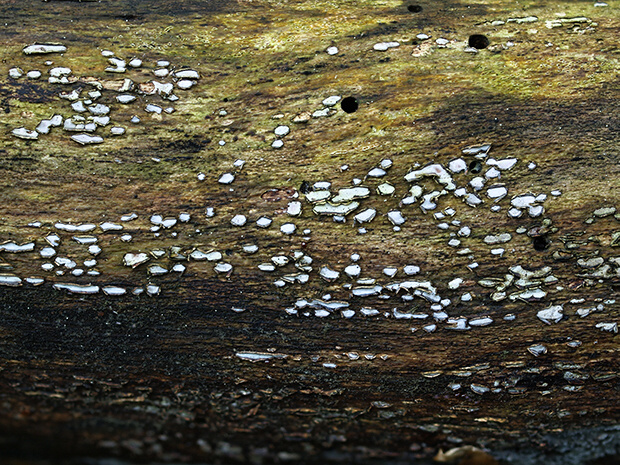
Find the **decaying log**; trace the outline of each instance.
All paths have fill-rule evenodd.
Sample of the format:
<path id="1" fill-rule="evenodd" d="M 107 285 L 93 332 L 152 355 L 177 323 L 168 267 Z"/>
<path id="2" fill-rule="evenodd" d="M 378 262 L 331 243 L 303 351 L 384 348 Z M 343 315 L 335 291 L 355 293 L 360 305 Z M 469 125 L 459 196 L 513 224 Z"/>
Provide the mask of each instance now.
<path id="1" fill-rule="evenodd" d="M 3 62 L 0 95 L 3 112 L 0 153 L 0 454 L 10 460 L 82 461 L 115 458 L 129 462 L 282 463 L 428 463 L 434 459 L 456 463 L 609 463 L 619 456 L 618 339 L 620 260 L 617 45 L 619 13 L 609 6 L 561 2 L 514 11 L 513 2 L 494 0 L 483 4 L 375 2 L 150 2 L 2 2 L 1 6 Z"/>

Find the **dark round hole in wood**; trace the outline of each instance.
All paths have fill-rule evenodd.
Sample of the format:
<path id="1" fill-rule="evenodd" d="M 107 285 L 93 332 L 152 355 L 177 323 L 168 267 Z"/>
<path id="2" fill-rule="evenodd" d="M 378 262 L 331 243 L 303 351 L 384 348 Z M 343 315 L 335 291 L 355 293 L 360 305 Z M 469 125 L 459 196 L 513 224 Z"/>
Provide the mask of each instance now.
<path id="1" fill-rule="evenodd" d="M 418 13 L 422 11 L 422 7 L 419 5 L 409 5 L 407 9 L 409 10 L 407 11 L 414 13 Z"/>
<path id="2" fill-rule="evenodd" d="M 347 113 L 351 113 L 355 112 L 358 108 L 358 102 L 356 98 L 350 96 L 345 98 L 344 98 L 341 103 L 341 109 Z"/>
<path id="3" fill-rule="evenodd" d="M 301 184 L 299 191 L 304 195 L 310 193 L 313 189 L 311 184 L 307 181 L 303 181 Z"/>
<path id="4" fill-rule="evenodd" d="M 468 42 L 469 47 L 472 47 L 480 50 L 485 48 L 489 46 L 490 42 L 488 38 L 484 35 L 480 34 L 474 34 L 469 37 Z"/>
<path id="5" fill-rule="evenodd" d="M 473 160 L 469 165 L 468 169 L 470 173 L 476 174 L 481 172 L 483 167 L 482 162 L 478 160 Z"/>
<path id="6" fill-rule="evenodd" d="M 533 246 L 535 250 L 541 252 L 547 250 L 549 247 L 551 242 L 546 235 L 542 235 L 541 236 L 537 236 L 532 239 Z"/>

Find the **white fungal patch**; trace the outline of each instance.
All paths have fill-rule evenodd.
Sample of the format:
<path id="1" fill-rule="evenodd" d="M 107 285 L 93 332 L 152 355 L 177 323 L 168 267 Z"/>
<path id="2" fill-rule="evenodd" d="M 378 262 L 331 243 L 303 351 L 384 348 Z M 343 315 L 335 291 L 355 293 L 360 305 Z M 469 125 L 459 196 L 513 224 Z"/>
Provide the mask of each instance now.
<path id="1" fill-rule="evenodd" d="M 486 193 L 489 198 L 498 201 L 505 197 L 507 195 L 508 191 L 506 187 L 501 185 L 494 185 L 488 188 Z"/>
<path id="2" fill-rule="evenodd" d="M 234 181 L 235 177 L 235 175 L 231 173 L 225 173 L 221 175 L 221 176 L 218 180 L 219 183 L 222 184 L 230 184 Z"/>
<path id="3" fill-rule="evenodd" d="M 79 135 L 75 135 L 71 136 L 71 139 L 81 145 L 87 145 L 100 144 L 104 142 L 103 138 L 99 136 L 93 136 L 86 134 L 77 134 Z"/>
<path id="4" fill-rule="evenodd" d="M 190 80 L 186 79 L 184 79 L 177 82 L 177 87 L 180 89 L 185 90 L 189 89 L 195 85 L 195 81 Z"/>
<path id="5" fill-rule="evenodd" d="M 160 286 L 152 284 L 148 284 L 146 287 L 146 291 L 149 296 L 155 296 L 160 294 L 161 290 Z"/>
<path id="6" fill-rule="evenodd" d="M 335 205 L 329 202 L 322 204 L 315 205 L 313 208 L 313 212 L 318 215 L 333 215 L 345 216 L 347 215 L 359 207 L 359 203 L 355 201 L 348 203 L 343 203 Z"/>
<path id="7" fill-rule="evenodd" d="M 339 190 L 337 195 L 332 199 L 332 203 L 337 204 L 342 203 L 346 203 L 356 199 L 360 199 L 368 197 L 370 194 L 370 189 L 366 187 L 360 186 L 350 188 L 344 188 Z"/>
<path id="8" fill-rule="evenodd" d="M 113 286 L 106 286 L 102 288 L 102 290 L 105 295 L 112 296 L 118 296 L 126 294 L 127 290 L 124 288 Z"/>
<path id="9" fill-rule="evenodd" d="M 400 43 L 395 41 L 390 41 L 392 42 L 383 42 L 377 43 L 373 45 L 373 50 L 378 51 L 386 51 L 391 48 L 395 48 L 400 46 Z"/>
<path id="10" fill-rule="evenodd" d="M 22 285 L 22 279 L 17 276 L 13 275 L 5 274 L 0 274 L 0 285 L 12 287 L 17 287 Z"/>
<path id="11" fill-rule="evenodd" d="M 322 266 L 320 269 L 319 274 L 323 279 L 329 282 L 334 281 L 339 277 L 340 273 L 336 271 L 331 269 L 327 266 Z"/>
<path id="12" fill-rule="evenodd" d="M 366 223 L 371 221 L 375 218 L 376 214 L 376 210 L 372 208 L 368 208 L 354 216 L 354 220 L 359 223 Z"/>
<path id="13" fill-rule="evenodd" d="M 45 247 L 39 251 L 40 255 L 43 258 L 50 258 L 56 255 L 56 251 L 54 248 L 50 247 Z"/>
<path id="14" fill-rule="evenodd" d="M 389 277 L 393 277 L 397 274 L 398 270 L 396 267 L 387 267 L 383 269 L 383 274 L 384 274 Z"/>
<path id="15" fill-rule="evenodd" d="M 498 235 L 489 235 L 485 236 L 484 241 L 485 243 L 490 245 L 509 242 L 512 238 L 512 235 L 509 233 L 502 233 Z"/>
<path id="16" fill-rule="evenodd" d="M 334 95 L 326 98 L 322 101 L 322 104 L 327 107 L 331 107 L 335 105 L 341 100 L 341 96 Z"/>
<path id="17" fill-rule="evenodd" d="M 472 155 L 478 158 L 485 158 L 490 150 L 492 146 L 489 144 L 482 145 L 476 146 L 471 146 L 463 149 L 462 152 L 465 155 Z"/>
<path id="18" fill-rule="evenodd" d="M 336 46 L 331 46 L 326 49 L 326 53 L 329 55 L 334 55 L 338 54 L 339 50 Z"/>
<path id="19" fill-rule="evenodd" d="M 555 305 L 539 311 L 536 316 L 542 321 L 547 324 L 557 323 L 560 322 L 563 317 L 563 305 Z"/>
<path id="20" fill-rule="evenodd" d="M 314 203 L 323 202 L 327 200 L 331 197 L 331 193 L 327 190 L 317 190 L 309 192 L 305 196 L 307 201 L 311 203 Z"/>
<path id="21" fill-rule="evenodd" d="M 109 231 L 118 231 L 123 230 L 123 226 L 119 224 L 108 222 L 104 222 L 99 225 L 102 231 L 106 232 Z"/>
<path id="22" fill-rule="evenodd" d="M 219 262 L 214 268 L 215 272 L 218 273 L 228 273 L 232 272 L 233 268 L 231 264 L 223 262 Z"/>
<path id="23" fill-rule="evenodd" d="M 618 326 L 616 322 L 600 322 L 595 325 L 596 328 L 602 330 L 600 331 L 605 331 L 609 332 L 618 333 Z"/>
<path id="24" fill-rule="evenodd" d="M 35 243 L 33 242 L 19 245 L 11 241 L 0 244 L 0 252 L 5 251 L 5 252 L 14 253 L 28 252 L 33 251 L 35 247 Z"/>
<path id="25" fill-rule="evenodd" d="M 467 170 L 467 163 L 461 158 L 457 158 L 452 160 L 448 163 L 448 170 L 455 174 L 458 173 L 466 172 Z"/>
<path id="26" fill-rule="evenodd" d="M 287 214 L 291 216 L 298 216 L 301 214 L 302 210 L 302 206 L 301 202 L 297 201 L 291 201 L 293 202 L 289 202 L 287 209 Z"/>
<path id="27" fill-rule="evenodd" d="M 128 253 L 124 255 L 123 262 L 124 265 L 130 267 L 135 268 L 140 265 L 148 261 L 150 257 L 145 253 L 138 253 L 136 254 L 132 253 Z"/>
<path id="28" fill-rule="evenodd" d="M 241 214 L 237 214 L 231 219 L 230 223 L 234 226 L 240 227 L 245 225 L 247 221 L 247 219 L 245 215 Z"/>
<path id="29" fill-rule="evenodd" d="M 547 349 L 544 345 L 540 344 L 535 344 L 533 345 L 532 345 L 527 348 L 528 352 L 529 352 L 536 357 L 543 355 L 547 353 Z"/>
<path id="30" fill-rule="evenodd" d="M 375 167 L 369 171 L 367 175 L 368 177 L 379 178 L 384 176 L 387 174 L 385 170 L 381 168 Z"/>
<path id="31" fill-rule="evenodd" d="M 405 219 L 401 211 L 397 210 L 393 210 L 387 213 L 388 220 L 394 225 L 397 226 L 404 224 L 406 220 Z"/>
<path id="32" fill-rule="evenodd" d="M 13 68 L 9 69 L 8 75 L 13 79 L 18 79 L 22 77 L 24 73 L 24 71 L 20 68 L 14 67 L 16 68 Z"/>
<path id="33" fill-rule="evenodd" d="M 346 267 L 345 266 L 344 273 L 351 278 L 355 278 L 359 276 L 361 272 L 361 268 L 358 264 L 353 264 Z"/>
<path id="34" fill-rule="evenodd" d="M 280 228 L 280 230 L 283 234 L 290 235 L 294 234 L 296 230 L 296 225 L 292 223 L 284 223 Z"/>
<path id="35" fill-rule="evenodd" d="M 286 355 L 282 354 L 269 353 L 255 352 L 239 352 L 235 355 L 242 360 L 247 361 L 254 362 L 267 361 L 273 359 L 281 359 L 286 358 Z"/>
<path id="36" fill-rule="evenodd" d="M 149 266 L 148 271 L 149 275 L 156 276 L 163 275 L 168 273 L 168 270 L 160 265 L 156 264 Z"/>
<path id="37" fill-rule="evenodd" d="M 481 318 L 477 318 L 471 319 L 469 321 L 469 325 L 472 326 L 478 327 L 487 326 L 493 323 L 493 319 L 489 317 L 479 317 Z"/>
<path id="38" fill-rule="evenodd" d="M 261 228 L 267 228 L 271 225 L 273 221 L 272 219 L 268 217 L 262 216 L 256 221 L 257 226 Z"/>
<path id="39" fill-rule="evenodd" d="M 412 182 L 427 177 L 437 178 L 437 181 L 448 190 L 455 190 L 456 186 L 453 181 L 452 176 L 447 172 L 441 164 L 430 164 L 419 170 L 412 171 L 405 176 L 405 181 Z"/>
<path id="40" fill-rule="evenodd" d="M 61 283 L 57 283 L 53 285 L 53 289 L 60 290 L 64 290 L 70 293 L 81 294 L 97 294 L 100 290 L 99 286 L 87 284 L 79 284 Z"/>
<path id="41" fill-rule="evenodd" d="M 29 130 L 23 127 L 21 127 L 12 130 L 12 134 L 16 137 L 23 139 L 30 140 L 34 140 L 38 139 L 39 134 L 37 131 Z"/>
<path id="42" fill-rule="evenodd" d="M 274 133 L 277 137 L 283 137 L 289 134 L 290 133 L 290 129 L 288 126 L 284 125 L 280 125 L 275 128 Z"/>
<path id="43" fill-rule="evenodd" d="M 388 183 L 382 183 L 384 184 L 380 184 L 377 188 L 377 192 L 379 195 L 383 195 L 388 196 L 386 195 L 391 195 L 395 192 L 395 188 L 392 184 Z"/>

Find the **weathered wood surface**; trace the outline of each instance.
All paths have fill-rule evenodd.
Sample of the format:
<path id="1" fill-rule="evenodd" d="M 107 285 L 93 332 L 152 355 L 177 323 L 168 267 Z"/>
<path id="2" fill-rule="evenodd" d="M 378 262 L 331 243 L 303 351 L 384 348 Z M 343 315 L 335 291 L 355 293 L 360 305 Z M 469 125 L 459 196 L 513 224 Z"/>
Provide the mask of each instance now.
<path id="1" fill-rule="evenodd" d="M 34 252 L 0 252 L 4 276 L 44 276 L 43 285 L 0 286 L 0 454 L 13 459 L 116 457 L 129 461 L 286 462 L 429 460 L 438 450 L 468 444 L 485 448 L 507 463 L 579 463 L 618 455 L 618 335 L 595 325 L 618 322 L 618 214 L 595 210 L 619 206 L 618 10 L 580 2 L 522 3 L 516 11 L 512 1 L 421 3 L 422 11 L 412 12 L 401 2 L 134 2 L 4 2 L 0 5 L 2 61 L 0 139 L 1 239 L 17 244 L 36 243 Z M 201 79 L 176 102 L 138 93 L 135 105 L 120 105 L 105 87 L 98 102 L 110 105 L 112 122 L 128 129 L 124 136 L 109 136 L 109 127 L 96 129 L 106 138 L 102 145 L 79 147 L 61 127 L 30 142 L 11 136 L 14 128 L 34 129 L 42 118 L 72 115 L 69 101 L 59 98 L 60 91 L 93 91 L 88 79 L 150 81 L 158 59 L 199 71 Z M 499 212 L 490 212 L 491 200 L 474 209 L 450 193 L 439 198 L 437 210 L 423 213 L 418 204 L 399 205 L 411 185 L 403 177 L 414 168 L 463 157 L 462 148 L 492 143 L 489 158 L 518 158 L 516 166 L 485 186 L 502 182 L 509 190 Z M 352 297 L 344 271 L 353 253 L 361 254 L 362 277 L 375 278 L 380 285 L 407 280 L 431 281 L 451 318 L 492 317 L 492 325 L 456 332 L 443 320 L 432 333 L 422 329 L 434 320 L 430 302 L 420 298 L 403 302 L 401 293 L 381 291 L 389 299 Z M 54 224 L 113 223 L 132 211 L 139 215 L 120 232 L 95 230 L 102 252 L 96 258 L 100 276 L 73 276 L 67 267 L 44 273 L 40 253 L 50 232 L 62 237 L 56 254 L 81 263 L 93 257 Z M 334 193 L 357 177 L 374 192 L 344 224 L 316 216 L 300 191 L 304 182 L 331 181 Z M 509 269 L 519 265 L 530 271 L 549 266 L 548 282 L 521 285 L 545 291 L 539 301 L 493 297 L 497 290 L 479 285 L 483 278 L 520 277 Z M 292 257 L 296 250 L 313 257 L 308 283 L 275 287 L 274 280 L 299 271 L 290 264 L 270 275 L 256 268 L 276 254 Z M 53 283 L 112 285 L 128 289 L 160 285 L 160 295 L 73 295 L 53 289 Z M 359 109 L 294 124 L 293 117 L 323 108 L 320 101 L 331 95 L 357 97 Z M 357 312 L 351 319 L 336 311 L 323 319 L 309 306 L 294 316 L 285 311 L 302 298 L 311 302 L 328 294 Z M 546 194 L 543 216 L 509 218 L 510 198 L 522 193 Z M 234 271 L 217 275 L 211 262 L 175 261 L 176 246 L 185 256 L 195 248 L 220 251 Z M 139 56 L 145 66 L 117 75 L 105 72 L 104 49 L 126 60 Z M 68 85 L 48 84 L 46 59 L 70 68 L 77 81 Z M 165 257 L 131 269 L 122 265 L 124 254 L 165 250 Z M 25 45 L 59 42 L 69 47 L 65 54 L 24 56 Z M 191 220 L 154 233 L 150 216 L 176 217 L 186 211 Z M 553 305 L 564 305 L 561 322 L 545 326 L 536 313 Z M 462 51 L 473 32 L 487 35 L 491 45 L 475 54 Z M 367 207 L 379 213 L 360 235 L 351 217 Z M 148 276 L 147 265 L 186 265 L 184 273 Z M 41 80 L 7 78 L 12 67 L 43 71 Z M 383 180 L 365 176 L 385 158 L 394 161 Z M 408 220 L 397 233 L 384 214 L 398 208 Z M 274 127 L 291 126 L 282 149 L 273 149 Z M 335 282 L 326 282 L 317 275 L 323 264 L 342 273 Z M 394 196 L 379 196 L 373 190 L 386 179 L 396 188 Z M 447 245 L 462 225 L 472 229 L 457 248 Z M 175 113 L 146 114 L 147 103 L 175 107 Z M 489 246 L 483 238 L 509 232 L 510 242 Z M 303 214 L 292 218 L 285 211 L 298 194 Z M 395 318 L 394 307 L 401 313 L 427 313 L 425 321 Z M 270 354 L 272 359 L 252 363 L 239 356 L 244 353 Z M 466 187 L 475 174 L 468 172 L 452 176 L 458 187 Z M 263 214 L 275 219 L 270 229 L 259 229 L 253 224 Z M 235 213 L 248 216 L 248 225 L 237 229 L 229 224 Z M 398 41 L 400 46 L 383 52 L 372 50 L 375 43 Z M 296 235 L 284 236 L 278 228 L 289 221 L 297 226 Z M 436 221 L 432 213 L 454 208 L 454 217 Z M 226 171 L 237 174 L 231 186 L 216 182 Z M 420 182 L 426 193 L 443 187 L 428 178 Z M 527 348 L 542 343 L 548 352 L 535 357 Z M 258 254 L 243 254 L 242 244 L 258 244 Z M 378 308 L 379 316 L 362 317 L 361 307 Z M 394 279 L 381 273 L 387 265 L 400 268 Z M 404 276 L 405 265 L 420 266 L 417 276 Z M 545 21 L 582 17 L 554 28 Z M 576 310 L 601 306 L 582 319 Z M 456 277 L 464 280 L 457 290 L 447 285 Z M 437 224 L 455 220 L 462 224 L 439 229 Z M 450 39 L 446 48 L 437 47 L 436 38 Z M 204 216 L 207 206 L 216 209 L 214 218 Z M 324 52 L 330 45 L 340 49 L 334 56 Z M 232 165 L 237 158 L 246 161 L 241 170 Z M 506 21 L 533 16 L 538 21 Z M 522 291 L 513 283 L 506 294 Z M 489 252 L 504 247 L 501 257 Z"/>

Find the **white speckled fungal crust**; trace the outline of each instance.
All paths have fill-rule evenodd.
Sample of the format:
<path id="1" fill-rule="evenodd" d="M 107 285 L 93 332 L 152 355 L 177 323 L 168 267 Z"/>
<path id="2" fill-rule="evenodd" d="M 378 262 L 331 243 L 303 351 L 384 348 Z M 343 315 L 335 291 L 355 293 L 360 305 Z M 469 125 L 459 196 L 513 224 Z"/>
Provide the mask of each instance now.
<path id="1" fill-rule="evenodd" d="M 549 325 L 553 323 L 558 323 L 562 320 L 563 316 L 563 305 L 555 305 L 542 310 L 537 313 L 537 316 L 540 320 Z"/>
<path id="2" fill-rule="evenodd" d="M 67 51 L 67 47 L 61 44 L 35 44 L 33 45 L 27 46 L 23 49 L 23 53 L 26 55 L 42 54 L 59 53 L 63 53 Z"/>

